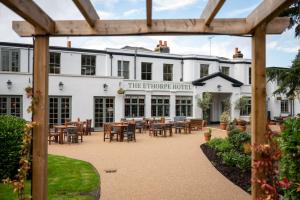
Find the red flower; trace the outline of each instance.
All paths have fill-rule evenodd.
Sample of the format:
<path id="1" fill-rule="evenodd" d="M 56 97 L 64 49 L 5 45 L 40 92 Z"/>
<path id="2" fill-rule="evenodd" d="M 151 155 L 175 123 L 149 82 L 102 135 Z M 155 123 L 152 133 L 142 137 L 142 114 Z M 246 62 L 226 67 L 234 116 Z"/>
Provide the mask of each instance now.
<path id="1" fill-rule="evenodd" d="M 285 189 L 288 189 L 290 187 L 291 183 L 292 182 L 289 182 L 288 178 L 285 177 L 285 178 L 280 181 L 278 181 L 279 186 Z"/>
<path id="2" fill-rule="evenodd" d="M 300 192 L 300 183 L 298 183 L 297 186 L 297 192 Z"/>

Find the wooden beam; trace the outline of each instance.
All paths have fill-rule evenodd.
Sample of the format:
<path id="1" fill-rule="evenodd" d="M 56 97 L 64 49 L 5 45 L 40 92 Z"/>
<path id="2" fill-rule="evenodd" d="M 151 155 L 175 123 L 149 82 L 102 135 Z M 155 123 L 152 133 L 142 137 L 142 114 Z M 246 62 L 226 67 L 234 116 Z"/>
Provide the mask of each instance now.
<path id="1" fill-rule="evenodd" d="M 76 5 L 89 24 L 92 28 L 95 25 L 96 21 L 100 19 L 95 9 L 90 0 L 73 0 L 73 1 Z"/>
<path id="2" fill-rule="evenodd" d="M 251 118 L 252 146 L 262 144 L 266 144 L 267 140 L 265 134 L 267 121 L 266 104 L 266 26 L 263 24 L 255 29 L 252 39 L 252 66 L 251 73 L 252 81 Z M 261 174 L 263 173 L 255 172 L 253 161 L 260 159 L 259 154 L 252 147 L 252 180 L 260 179 L 265 175 Z M 255 200 L 261 195 L 261 188 L 259 184 L 252 183 L 252 199 Z"/>
<path id="3" fill-rule="evenodd" d="M 275 17 L 277 17 L 282 10 L 288 6 L 293 3 L 294 0 L 264 0 L 246 19 L 249 33 L 250 32 L 253 32 L 257 26 L 258 27 L 261 23 L 265 22 L 267 23 L 269 22 Z"/>
<path id="4" fill-rule="evenodd" d="M 21 0 L 0 0 L 0 2 L 7 6 L 10 9 L 23 18 L 35 27 L 41 29 L 39 30 L 48 33 L 53 33 L 54 31 L 55 25 L 52 19 L 32 0 L 25 0 L 27 1 Z"/>
<path id="5" fill-rule="evenodd" d="M 147 26 L 151 27 L 152 25 L 152 0 L 146 0 L 146 7 L 147 21 Z"/>
<path id="6" fill-rule="evenodd" d="M 35 104 L 32 116 L 33 121 L 38 123 L 37 127 L 33 128 L 32 161 L 33 165 L 32 166 L 32 199 L 47 199 L 47 171 L 48 141 L 48 79 L 48 74 L 49 36 L 36 36 L 34 42 L 34 59 L 33 82 L 33 88 L 34 96 L 38 99 Z"/>
<path id="7" fill-rule="evenodd" d="M 168 19 L 164 20 L 152 20 L 152 26 L 148 27 L 145 20 L 98 20 L 92 29 L 85 20 L 61 21 L 55 21 L 55 33 L 51 34 L 51 36 L 103 36 L 148 35 L 190 35 L 209 34 L 220 35 L 218 34 L 227 35 L 248 35 L 249 33 L 246 24 L 246 19 L 215 19 L 209 27 L 205 26 L 203 19 Z M 28 23 L 23 21 L 13 21 L 13 28 L 21 37 L 29 37 L 40 34 Z M 267 33 L 274 34 L 280 34 L 286 29 L 289 24 L 289 18 L 282 18 L 280 19 L 274 19 L 267 28 Z"/>
<path id="8" fill-rule="evenodd" d="M 209 0 L 207 4 L 200 17 L 201 18 L 205 20 L 205 22 L 204 22 L 206 26 L 209 26 L 214 18 L 225 2 L 225 0 Z"/>

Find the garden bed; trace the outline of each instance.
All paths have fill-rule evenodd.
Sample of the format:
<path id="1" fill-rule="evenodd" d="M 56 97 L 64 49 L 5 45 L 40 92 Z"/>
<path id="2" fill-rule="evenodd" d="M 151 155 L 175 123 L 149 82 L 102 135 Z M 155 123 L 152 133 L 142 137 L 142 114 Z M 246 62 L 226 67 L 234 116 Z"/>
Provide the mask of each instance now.
<path id="1" fill-rule="evenodd" d="M 229 166 L 223 163 L 221 158 L 217 155 L 217 151 L 209 146 L 209 145 L 205 143 L 200 146 L 203 152 L 210 161 L 215 168 L 223 175 L 236 185 L 243 189 L 245 191 L 249 193 L 252 193 L 250 192 L 251 186 L 251 181 L 250 183 L 251 177 L 251 169 L 243 170 L 237 167 L 233 166 Z"/>

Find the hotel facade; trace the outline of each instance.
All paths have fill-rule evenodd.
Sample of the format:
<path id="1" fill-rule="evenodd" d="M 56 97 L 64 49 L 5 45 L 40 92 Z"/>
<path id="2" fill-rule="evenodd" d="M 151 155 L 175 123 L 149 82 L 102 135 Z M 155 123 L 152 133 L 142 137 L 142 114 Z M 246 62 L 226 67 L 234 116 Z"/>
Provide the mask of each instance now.
<path id="1" fill-rule="evenodd" d="M 202 111 L 197 105 L 198 98 L 202 98 L 204 92 L 212 93 L 212 101 L 209 113 L 209 121 L 218 122 L 220 116 L 224 109 L 224 100 L 229 99 L 231 103 L 231 118 L 250 119 L 251 105 L 251 60 L 243 58 L 241 52 L 236 49 L 233 59 L 214 56 L 170 54 L 168 44 L 160 42 L 154 51 L 143 48 L 126 46 L 120 49 L 109 48 L 102 50 L 76 48 L 66 47 L 50 47 L 49 70 L 49 124 L 62 124 L 66 119 L 77 120 L 78 117 L 83 120 L 92 118 L 93 128 L 102 127 L 105 122 L 117 121 L 123 118 L 164 117 L 171 120 L 176 116 L 185 116 L 189 118 L 202 118 Z M 0 42 L 0 114 L 10 114 L 22 117 L 27 120 L 31 120 L 31 114 L 26 111 L 31 101 L 26 96 L 25 88 L 32 85 L 33 61 L 33 45 L 25 44 Z M 272 95 L 277 86 L 275 82 L 267 82 L 267 115 L 272 119 L 277 116 L 295 115 L 300 113 L 300 105 L 299 100 L 288 99 L 285 95 L 277 96 Z M 234 105 L 242 97 L 247 97 L 247 104 L 243 110 L 237 110 Z"/>

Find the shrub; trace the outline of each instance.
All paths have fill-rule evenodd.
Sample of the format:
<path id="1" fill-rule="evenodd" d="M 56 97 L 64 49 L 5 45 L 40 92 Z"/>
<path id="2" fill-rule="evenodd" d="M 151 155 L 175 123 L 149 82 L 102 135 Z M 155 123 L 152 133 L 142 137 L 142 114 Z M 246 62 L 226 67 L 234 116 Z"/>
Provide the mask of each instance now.
<path id="1" fill-rule="evenodd" d="M 9 177 L 14 179 L 14 175 L 16 175 L 19 165 L 20 152 L 22 143 L 22 138 L 24 133 L 24 129 L 26 122 L 26 121 L 20 118 L 8 115 L 0 115 L 0 171 L 0 177 L 1 179 Z"/>
<path id="2" fill-rule="evenodd" d="M 251 168 L 251 156 L 247 155 L 241 154 L 240 153 L 233 150 L 227 152 L 223 152 L 222 154 L 220 154 L 222 158 L 224 163 L 227 165 L 231 166 L 235 166 L 243 170 L 247 170 Z"/>
<path id="3" fill-rule="evenodd" d="M 250 143 L 251 139 L 251 138 L 250 134 L 243 132 L 241 132 L 237 134 L 234 134 L 230 137 L 228 139 L 230 143 L 234 146 L 237 151 L 241 151 L 245 150 L 243 148 L 243 144 L 246 143 Z"/>
<path id="4" fill-rule="evenodd" d="M 233 128 L 228 134 L 228 138 L 232 137 L 234 135 L 242 133 L 241 132 L 241 130 L 237 128 Z"/>
<path id="5" fill-rule="evenodd" d="M 215 149 L 219 152 L 225 152 L 229 151 L 233 149 L 233 146 L 227 139 L 215 138 L 211 140 L 208 144 L 210 147 Z"/>
<path id="6" fill-rule="evenodd" d="M 289 200 L 300 199 L 300 192 L 297 192 L 297 188 L 300 181 L 300 119 L 289 119 L 284 122 L 285 128 L 278 140 L 280 151 L 281 149 L 282 155 L 280 161 L 279 170 L 281 179 L 288 178 L 289 182 L 293 183 L 290 187 L 284 190 L 284 199 Z"/>

